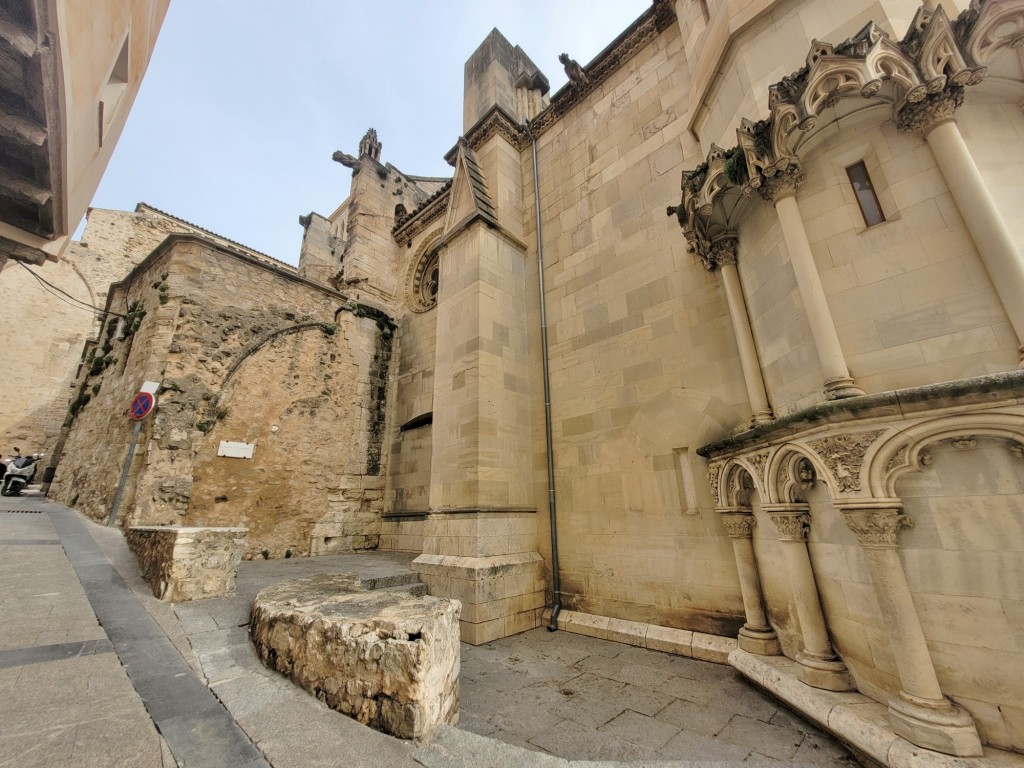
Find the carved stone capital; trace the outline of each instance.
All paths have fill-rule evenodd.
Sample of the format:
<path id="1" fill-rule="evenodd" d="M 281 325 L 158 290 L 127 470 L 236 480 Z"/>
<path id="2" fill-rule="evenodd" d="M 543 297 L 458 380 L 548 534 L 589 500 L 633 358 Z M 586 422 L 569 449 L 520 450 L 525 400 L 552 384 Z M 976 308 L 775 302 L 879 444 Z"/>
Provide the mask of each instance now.
<path id="1" fill-rule="evenodd" d="M 738 241 L 736 237 L 725 237 L 714 241 L 711 245 L 708 260 L 710 264 L 707 268 L 712 269 L 730 264 L 735 266 L 737 259 Z"/>
<path id="2" fill-rule="evenodd" d="M 725 513 L 721 513 L 720 517 L 730 538 L 739 539 L 748 539 L 752 538 L 752 532 L 756 522 L 754 517 L 751 513 L 735 512 L 729 512 Z"/>
<path id="3" fill-rule="evenodd" d="M 847 506 L 841 507 L 847 526 L 855 533 L 862 547 L 873 549 L 896 549 L 898 545 L 898 532 L 904 527 L 911 527 L 913 523 L 910 517 L 902 512 L 902 506 L 897 502 L 870 503 L 862 506 Z"/>
<path id="4" fill-rule="evenodd" d="M 781 540 L 807 542 L 811 521 L 810 515 L 805 511 L 798 509 L 790 509 L 788 510 L 766 510 L 769 517 L 779 532 Z"/>
<path id="5" fill-rule="evenodd" d="M 793 164 L 786 169 L 777 171 L 773 176 L 765 175 L 757 189 L 759 195 L 767 202 L 775 204 L 782 199 L 795 196 L 798 188 L 803 183 L 805 176 L 799 165 Z"/>
<path id="6" fill-rule="evenodd" d="M 925 95 L 917 101 L 908 101 L 899 111 L 897 118 L 898 128 L 902 131 L 920 131 L 926 134 L 937 125 L 954 119 L 956 110 L 963 104 L 964 90 L 962 86 L 950 85 L 938 92 Z"/>

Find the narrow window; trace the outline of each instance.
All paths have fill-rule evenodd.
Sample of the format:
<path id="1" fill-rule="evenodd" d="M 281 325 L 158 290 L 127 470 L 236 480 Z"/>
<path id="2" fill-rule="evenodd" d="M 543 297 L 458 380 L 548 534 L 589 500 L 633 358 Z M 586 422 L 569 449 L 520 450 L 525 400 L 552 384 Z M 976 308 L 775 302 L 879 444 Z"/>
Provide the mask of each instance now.
<path id="1" fill-rule="evenodd" d="M 862 161 L 846 168 L 849 179 L 857 198 L 863 218 L 867 228 L 886 221 L 864 162 Z"/>

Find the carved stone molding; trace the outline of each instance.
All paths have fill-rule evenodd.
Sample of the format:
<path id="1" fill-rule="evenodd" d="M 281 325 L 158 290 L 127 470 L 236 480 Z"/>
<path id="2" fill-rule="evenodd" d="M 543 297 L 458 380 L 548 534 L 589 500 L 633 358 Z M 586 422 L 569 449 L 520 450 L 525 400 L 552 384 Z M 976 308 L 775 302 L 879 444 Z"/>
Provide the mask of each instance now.
<path id="1" fill-rule="evenodd" d="M 912 527 L 913 523 L 910 517 L 902 513 L 901 508 L 843 508 L 842 510 L 846 524 L 857 537 L 862 547 L 877 549 L 895 549 L 898 545 L 898 532 L 904 527 Z"/>
<path id="2" fill-rule="evenodd" d="M 452 181 L 448 181 L 436 193 L 393 228 L 392 233 L 398 245 L 406 245 L 430 224 L 445 214 L 448 209 Z"/>
<path id="3" fill-rule="evenodd" d="M 828 467 L 838 486 L 838 490 L 845 492 L 861 490 L 861 468 L 867 448 L 882 434 L 883 430 L 874 430 L 867 432 L 836 435 L 813 441 L 809 444 L 821 458 Z"/>
<path id="4" fill-rule="evenodd" d="M 921 131 L 925 133 L 942 123 L 954 119 L 956 110 L 962 105 L 964 96 L 964 87 L 952 85 L 939 91 L 925 95 L 920 101 L 908 102 L 899 112 L 897 116 L 897 126 L 902 131 Z"/>
<path id="5" fill-rule="evenodd" d="M 720 463 L 711 463 L 708 468 L 707 475 L 711 490 L 712 498 L 716 506 L 721 505 L 720 482 L 720 474 L 722 466 Z"/>
<path id="6" fill-rule="evenodd" d="M 721 513 L 720 517 L 730 538 L 739 539 L 748 539 L 752 538 L 752 531 L 757 522 L 751 513 L 730 512 L 728 513 Z"/>
<path id="7" fill-rule="evenodd" d="M 810 515 L 804 511 L 799 510 L 781 511 L 769 511 L 768 515 L 780 534 L 780 540 L 787 541 L 796 541 L 807 542 L 811 521 Z"/>

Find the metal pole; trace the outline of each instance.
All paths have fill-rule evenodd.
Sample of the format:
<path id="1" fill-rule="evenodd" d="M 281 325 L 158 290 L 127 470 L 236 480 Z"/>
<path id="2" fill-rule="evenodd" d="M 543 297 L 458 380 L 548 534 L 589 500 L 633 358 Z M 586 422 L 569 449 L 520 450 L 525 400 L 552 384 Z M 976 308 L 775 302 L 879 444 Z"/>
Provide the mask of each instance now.
<path id="1" fill-rule="evenodd" d="M 107 523 L 108 527 L 114 526 L 130 468 L 133 459 L 136 446 L 143 424 L 143 420 L 137 420 L 135 424 L 129 444 L 127 453 L 112 506 Z"/>
<path id="2" fill-rule="evenodd" d="M 552 632 L 558 630 L 557 619 L 561 609 L 560 594 L 560 573 L 557 538 L 555 476 L 553 450 L 551 404 L 547 325 L 544 279 L 544 269 L 540 205 L 539 172 L 536 137 L 532 134 L 528 120 L 524 126 L 531 140 L 534 181 L 539 299 L 542 368 L 544 396 L 549 515 L 551 543 L 553 588 L 553 605 L 549 623 L 547 629 Z"/>

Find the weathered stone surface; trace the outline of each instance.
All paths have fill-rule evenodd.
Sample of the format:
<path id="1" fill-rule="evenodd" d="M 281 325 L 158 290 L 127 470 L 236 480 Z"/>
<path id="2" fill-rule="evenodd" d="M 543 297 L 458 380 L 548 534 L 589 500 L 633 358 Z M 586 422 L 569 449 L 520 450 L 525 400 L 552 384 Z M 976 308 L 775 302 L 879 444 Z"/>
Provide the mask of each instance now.
<path id="1" fill-rule="evenodd" d="M 252 608 L 250 632 L 260 658 L 330 706 L 378 730 L 403 738 L 423 738 L 441 724 L 454 724 L 458 722 L 460 650 L 459 631 L 460 602 L 454 600 L 364 589 L 354 574 L 331 574 L 300 579 L 263 590 L 257 595 Z"/>
<path id="2" fill-rule="evenodd" d="M 244 528 L 208 528 L 173 526 L 130 527 L 125 533 L 128 545 L 138 559 L 143 576 L 151 586 L 156 597 L 171 602 L 181 602 L 209 597 L 218 597 L 234 594 L 237 568 L 241 559 L 248 531 Z"/>

